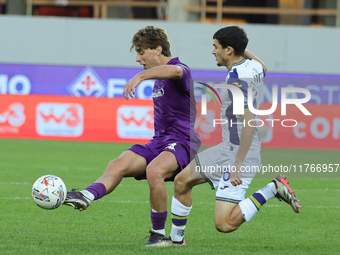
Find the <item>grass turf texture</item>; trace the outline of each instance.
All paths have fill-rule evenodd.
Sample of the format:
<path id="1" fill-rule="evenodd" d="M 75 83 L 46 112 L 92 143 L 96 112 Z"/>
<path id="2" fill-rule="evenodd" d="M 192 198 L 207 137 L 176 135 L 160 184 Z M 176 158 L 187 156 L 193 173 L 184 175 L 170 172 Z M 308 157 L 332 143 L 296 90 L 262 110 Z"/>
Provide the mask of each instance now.
<path id="1" fill-rule="evenodd" d="M 266 204 L 250 223 L 245 223 L 234 233 L 225 234 L 217 232 L 214 227 L 214 193 L 206 183 L 193 189 L 193 209 L 189 218 L 186 233 L 187 248 L 152 248 L 141 245 L 151 228 L 148 185 L 146 181 L 136 181 L 132 178 L 126 178 L 114 192 L 100 200 L 96 201 L 84 212 L 75 211 L 70 207 L 64 206 L 52 211 L 44 210 L 35 205 L 31 196 L 32 185 L 37 178 L 46 174 L 53 174 L 62 178 L 69 189 L 74 188 L 82 189 L 97 179 L 103 172 L 108 162 L 120 155 L 123 150 L 129 148 L 130 144 L 97 143 L 54 141 L 14 140 L 0 139 L 0 254 L 187 254 L 333 254 L 339 254 L 340 248 L 339 240 L 340 210 L 340 179 L 334 178 L 323 179 L 315 178 L 290 178 L 290 184 L 301 201 L 302 209 L 300 214 L 295 214 L 289 205 L 274 198 Z M 296 164 L 313 163 L 339 163 L 339 151 L 263 149 L 262 160 L 264 164 L 284 164 L 288 162 Z M 271 173 L 269 178 L 255 178 L 247 192 L 248 196 L 268 183 L 276 174 Z M 167 183 L 169 198 L 173 193 L 173 183 Z M 165 228 L 168 236 L 171 226 L 170 214 Z M 170 198 L 168 209 L 170 212 Z"/>

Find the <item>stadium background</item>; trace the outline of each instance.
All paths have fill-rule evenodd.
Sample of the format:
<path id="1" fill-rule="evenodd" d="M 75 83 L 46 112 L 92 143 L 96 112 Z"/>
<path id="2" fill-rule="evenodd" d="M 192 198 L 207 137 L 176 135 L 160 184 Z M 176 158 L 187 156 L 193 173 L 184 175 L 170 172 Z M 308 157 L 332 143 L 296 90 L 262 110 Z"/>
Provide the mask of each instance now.
<path id="1" fill-rule="evenodd" d="M 212 55 L 212 35 L 218 29 L 229 24 L 212 22 L 212 14 L 202 23 L 197 20 L 167 17 L 169 21 L 157 21 L 154 9 L 133 14 L 135 19 L 119 19 L 125 12 L 112 10 L 109 19 L 93 19 L 92 9 L 81 19 L 73 14 L 79 9 L 73 9 L 68 17 L 43 16 L 41 7 L 33 7 L 33 17 L 26 17 L 26 6 L 13 10 L 11 6 L 14 2 L 25 4 L 24 0 L 0 0 L 2 13 L 15 15 L 0 15 L 1 42 L 0 46 L 0 254 L 160 254 L 179 254 L 171 250 L 148 250 L 141 247 L 142 239 L 150 228 L 148 186 L 146 182 L 137 182 L 132 178 L 125 179 L 113 193 L 94 203 L 86 212 L 78 213 L 65 206 L 53 211 L 42 210 L 35 205 L 30 194 L 33 182 L 42 175 L 53 174 L 61 177 L 69 188 L 84 188 L 98 178 L 109 161 L 117 157 L 134 142 L 144 142 L 152 135 L 151 90 L 152 81 L 144 82 L 137 91 L 138 98 L 127 101 L 120 96 L 125 82 L 142 69 L 135 61 L 135 53 L 130 51 L 132 35 L 140 28 L 150 24 L 166 28 L 172 44 L 172 53 L 190 66 L 195 80 L 213 84 L 223 81 L 226 74 L 225 68 L 218 68 Z M 312 114 L 311 118 L 303 116 L 293 107 L 288 109 L 290 115 L 284 118 L 297 118 L 300 124 L 297 129 L 276 127 L 262 130 L 263 139 L 262 164 L 269 166 L 291 165 L 300 166 L 321 164 L 327 166 L 339 164 L 340 104 L 340 75 L 338 67 L 340 32 L 334 17 L 303 17 L 303 21 L 296 16 L 256 17 L 242 19 L 233 16 L 231 21 L 245 28 L 250 38 L 249 49 L 262 59 L 268 66 L 265 101 L 270 105 L 271 87 L 294 86 L 308 88 L 313 95 L 306 107 Z M 181 249 L 180 254 L 291 254 L 339 254 L 339 171 L 320 175 L 309 168 L 308 172 L 301 175 L 287 174 L 293 188 L 301 202 L 302 210 L 300 214 L 294 214 L 289 206 L 274 199 L 267 203 L 253 221 L 242 226 L 237 232 L 225 236 L 214 229 L 214 193 L 206 184 L 193 189 L 193 207 L 186 232 L 187 249 Z M 263 187 L 276 173 L 258 174 L 247 191 L 247 196 Z M 214 143 L 220 136 L 218 131 L 199 126 L 204 144 Z M 280 1 L 228 1 L 223 4 L 234 2 L 244 5 L 254 2 L 267 4 Z M 287 1 L 282 2 L 313 2 L 313 10 L 320 2 L 334 5 L 336 1 Z M 211 100 L 208 106 L 211 115 L 219 113 Z M 166 183 L 170 197 L 173 193 L 173 183 Z M 173 0 L 182 6 L 194 0 Z M 169 216 L 166 227 L 168 233 L 172 224 Z M 198 89 L 197 100 L 201 98 Z"/>
<path id="2" fill-rule="evenodd" d="M 183 23 L 156 21 L 77 19 L 73 18 L 0 16 L 0 25 L 4 39 L 0 51 L 1 71 L 0 76 L 1 112 L 0 133 L 1 137 L 12 138 L 54 139 L 119 142 L 144 142 L 152 136 L 152 124 L 150 120 L 152 81 L 145 81 L 137 90 L 136 99 L 128 101 L 121 100 L 123 85 L 142 69 L 135 61 L 135 53 L 129 51 L 131 44 L 131 36 L 140 28 L 150 24 L 167 29 L 172 45 L 172 56 L 177 56 L 191 67 L 194 80 L 211 84 L 222 83 L 227 71 L 217 67 L 211 54 L 213 33 L 225 24 Z M 339 52 L 337 48 L 340 37 L 340 29 L 324 27 L 282 26 L 248 24 L 243 26 L 249 35 L 250 41 L 248 48 L 261 58 L 267 65 L 269 70 L 266 82 L 265 102 L 271 103 L 271 91 L 273 86 L 284 87 L 291 86 L 308 88 L 312 94 L 311 103 L 312 116 L 298 116 L 299 120 L 298 126 L 294 128 L 284 128 L 279 124 L 272 127 L 266 123 L 263 129 L 263 146 L 275 148 L 310 148 L 339 149 L 340 121 L 339 117 L 340 89 L 339 73 L 337 64 Z M 215 144 L 220 131 L 213 129 L 203 129 L 199 127 L 204 145 Z M 290 108 L 287 116 L 281 116 L 278 110 L 270 117 L 282 119 L 295 118 L 299 111 L 295 106 Z M 65 121 L 69 118 L 78 118 L 78 122 L 73 122 L 71 126 Z M 210 112 L 215 118 L 220 112 L 212 107 Z M 199 102 L 202 91 L 197 89 L 195 93 Z M 9 112 L 22 116 L 15 119 Z M 95 109 L 95 116 L 90 116 L 91 109 Z M 72 108 L 73 103 L 78 107 Z"/>

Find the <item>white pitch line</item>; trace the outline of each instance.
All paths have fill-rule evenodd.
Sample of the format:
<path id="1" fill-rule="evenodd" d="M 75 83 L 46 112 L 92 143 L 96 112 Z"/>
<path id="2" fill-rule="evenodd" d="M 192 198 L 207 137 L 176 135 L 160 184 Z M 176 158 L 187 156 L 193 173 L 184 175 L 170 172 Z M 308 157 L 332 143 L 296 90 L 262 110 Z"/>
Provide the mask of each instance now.
<path id="1" fill-rule="evenodd" d="M 96 169 L 95 167 L 75 167 L 75 169 L 80 170 L 88 171 L 92 171 Z"/>
<path id="2" fill-rule="evenodd" d="M 128 200 L 126 201 L 121 200 L 117 201 L 106 201 L 104 202 L 113 203 L 125 203 L 138 204 L 142 204 L 140 203 L 146 204 L 150 202 L 148 201 L 134 201 Z M 303 208 L 307 208 L 322 209 L 340 209 L 340 206 L 303 206 Z M 192 203 L 195 205 L 210 205 L 212 206 L 216 204 L 214 203 L 198 202 L 200 203 Z M 265 205 L 265 207 L 283 207 L 287 205 L 285 205 Z"/>
<path id="3" fill-rule="evenodd" d="M 0 185 L 33 185 L 33 181 L 32 183 L 26 182 L 0 182 Z"/>
<path id="4" fill-rule="evenodd" d="M 294 189 L 295 194 L 296 193 L 303 192 L 340 192 L 340 189 L 332 189 L 327 188 L 323 189 Z M 28 182 L 0 182 L 0 185 L 33 185 L 33 181 L 32 183 Z M 120 187 L 125 186 L 127 187 L 132 186 L 136 186 L 132 184 L 126 184 L 122 183 L 119 185 Z"/>
<path id="5" fill-rule="evenodd" d="M 302 205 L 303 208 L 307 208 L 324 209 L 340 209 L 340 206 L 306 206 Z M 216 205 L 213 203 L 209 203 L 202 202 L 198 203 L 194 203 L 194 205 Z M 267 204 L 263 206 L 266 207 L 283 207 L 287 205 L 273 205 Z"/>
<path id="6" fill-rule="evenodd" d="M 32 197 L 0 197 L 0 199 L 13 200 L 25 200 L 32 199 Z"/>
<path id="7" fill-rule="evenodd" d="M 129 200 L 125 201 L 122 200 L 118 201 L 106 201 L 104 202 L 113 203 L 124 203 L 139 204 L 147 204 L 151 202 L 147 201 L 133 201 Z"/>
<path id="8" fill-rule="evenodd" d="M 295 192 L 301 192 L 299 191 L 304 192 L 323 192 L 327 191 L 325 192 L 331 191 L 340 192 L 340 189 L 332 189 L 326 188 L 324 189 L 294 189 Z"/>
<path id="9" fill-rule="evenodd" d="M 107 203 L 122 203 L 141 204 L 147 204 L 150 202 L 148 201 L 140 201 L 122 200 L 119 200 L 115 201 L 104 201 Z M 324 209 L 340 209 L 340 206 L 303 206 L 303 208 Z M 0 199 L 13 200 L 25 200 L 32 199 L 32 197 L 0 197 Z M 208 205 L 212 206 L 216 204 L 212 203 L 200 202 L 198 203 L 194 203 L 194 205 Z M 282 207 L 287 205 L 268 205 L 268 204 L 264 206 L 267 207 Z"/>

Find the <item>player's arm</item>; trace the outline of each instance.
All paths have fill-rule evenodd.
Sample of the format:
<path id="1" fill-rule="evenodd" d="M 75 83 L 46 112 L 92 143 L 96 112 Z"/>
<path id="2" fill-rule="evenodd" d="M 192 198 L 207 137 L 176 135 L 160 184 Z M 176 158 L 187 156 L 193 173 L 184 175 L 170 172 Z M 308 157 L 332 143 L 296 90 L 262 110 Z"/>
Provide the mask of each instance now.
<path id="1" fill-rule="evenodd" d="M 245 126 L 242 128 L 240 142 L 239 148 L 237 153 L 234 165 L 236 169 L 236 172 L 232 172 L 230 176 L 230 181 L 232 185 L 236 186 L 243 183 L 240 176 L 240 172 L 242 164 L 247 154 L 252 142 L 256 128 L 248 125 L 248 121 L 252 119 L 254 119 L 254 114 L 249 111 L 245 112 L 245 114 L 241 116 L 245 122 Z"/>
<path id="2" fill-rule="evenodd" d="M 156 79 L 180 79 L 183 75 L 183 70 L 180 66 L 176 65 L 160 65 L 162 66 L 157 66 L 144 71 L 137 74 L 141 79 L 141 80 Z"/>
<path id="3" fill-rule="evenodd" d="M 261 60 L 248 50 L 245 50 L 245 58 L 249 59 L 250 58 L 255 60 L 261 64 L 264 70 L 265 76 L 267 73 L 267 68 L 263 61 Z"/>
<path id="4" fill-rule="evenodd" d="M 125 98 L 129 100 L 129 95 L 132 99 L 133 98 L 135 93 L 135 89 L 143 80 L 156 79 L 178 79 L 182 78 L 183 74 L 183 70 L 180 66 L 174 65 L 160 65 L 162 66 L 157 66 L 141 72 L 137 74 L 125 85 L 123 93 Z"/>

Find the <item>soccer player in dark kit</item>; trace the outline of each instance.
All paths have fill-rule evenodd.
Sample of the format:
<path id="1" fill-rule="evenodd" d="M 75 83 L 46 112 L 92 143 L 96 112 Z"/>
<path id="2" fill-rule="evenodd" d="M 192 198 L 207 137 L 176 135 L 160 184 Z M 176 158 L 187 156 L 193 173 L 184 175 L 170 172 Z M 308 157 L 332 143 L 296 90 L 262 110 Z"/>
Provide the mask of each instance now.
<path id="1" fill-rule="evenodd" d="M 193 92 L 193 82 L 190 69 L 177 58 L 172 58 L 170 50 L 170 44 L 165 29 L 152 26 L 148 26 L 139 30 L 133 37 L 131 50 L 135 49 L 137 54 L 136 59 L 145 70 L 137 74 L 125 85 L 123 93 L 126 99 L 133 98 L 135 93 L 135 89 L 143 80 L 156 79 L 153 90 L 154 114 L 154 137 L 146 145 L 134 145 L 123 153 L 116 159 L 109 163 L 104 173 L 97 181 L 81 191 L 68 191 L 64 204 L 72 206 L 79 210 L 85 210 L 93 200 L 97 200 L 110 193 L 116 188 L 124 177 L 133 177 L 138 180 L 147 179 L 150 189 L 150 197 L 152 229 L 148 241 L 143 244 L 150 246 L 157 246 L 165 237 L 165 224 L 167 216 L 167 208 L 168 196 L 165 181 L 172 181 L 177 174 L 188 165 L 197 152 L 200 146 L 200 138 L 194 129 L 194 125 L 196 114 L 196 104 Z"/>

